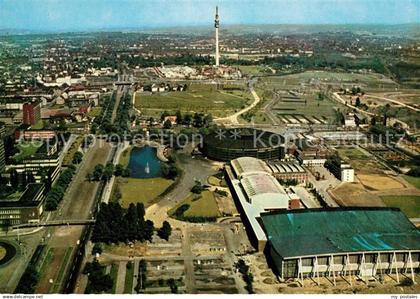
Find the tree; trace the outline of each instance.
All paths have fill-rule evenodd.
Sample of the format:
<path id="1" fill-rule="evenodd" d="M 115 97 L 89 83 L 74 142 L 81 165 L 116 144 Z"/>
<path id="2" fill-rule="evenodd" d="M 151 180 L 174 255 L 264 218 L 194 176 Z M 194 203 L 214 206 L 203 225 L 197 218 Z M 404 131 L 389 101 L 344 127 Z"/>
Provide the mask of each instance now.
<path id="1" fill-rule="evenodd" d="M 131 175 L 130 171 L 130 170 L 131 169 L 127 168 L 123 170 L 122 177 L 130 177 L 130 173 Z"/>
<path id="2" fill-rule="evenodd" d="M 95 166 L 92 176 L 93 180 L 97 181 L 101 180 L 104 170 L 104 166 L 101 164 L 99 164 Z"/>
<path id="3" fill-rule="evenodd" d="M 95 243 L 92 250 L 92 255 L 101 254 L 102 254 L 104 248 L 104 244 L 99 242 L 97 243 Z"/>
<path id="4" fill-rule="evenodd" d="M 172 229 L 169 223 L 170 222 L 164 221 L 161 228 L 158 229 L 157 233 L 159 237 L 167 241 L 168 241 L 169 238 L 171 234 Z"/>
<path id="5" fill-rule="evenodd" d="M 355 107 L 359 107 L 361 104 L 360 98 L 358 97 L 356 98 Z"/>
<path id="6" fill-rule="evenodd" d="M 113 176 L 114 172 L 114 164 L 112 162 L 108 162 L 105 167 L 103 172 L 102 179 L 106 181 L 108 181 Z"/>
<path id="7" fill-rule="evenodd" d="M 115 168 L 114 174 L 116 175 L 114 176 L 121 176 L 123 174 L 124 170 L 124 169 L 123 165 L 119 164 L 117 164 Z"/>
<path id="8" fill-rule="evenodd" d="M 105 267 L 100 264 L 96 258 L 92 263 L 87 262 L 83 273 L 88 275 L 88 284 L 86 288 L 86 293 L 100 293 L 112 290 L 113 284 L 113 280 L 109 274 L 105 274 L 104 271 Z"/>
<path id="9" fill-rule="evenodd" d="M 165 129 L 170 129 L 172 126 L 172 124 L 170 120 L 168 119 L 164 122 L 163 127 Z"/>
<path id="10" fill-rule="evenodd" d="M 83 154 L 81 152 L 77 151 L 73 156 L 72 164 L 73 162 L 73 164 L 77 164 L 81 163 L 83 158 Z"/>
<path id="11" fill-rule="evenodd" d="M 167 285 L 170 287 L 171 291 L 171 293 L 176 294 L 178 293 L 178 287 L 176 282 L 174 278 L 169 278 L 167 281 Z"/>
<path id="12" fill-rule="evenodd" d="M 180 110 L 179 109 L 176 113 L 176 118 L 177 124 L 183 124 L 183 119 L 182 114 Z"/>

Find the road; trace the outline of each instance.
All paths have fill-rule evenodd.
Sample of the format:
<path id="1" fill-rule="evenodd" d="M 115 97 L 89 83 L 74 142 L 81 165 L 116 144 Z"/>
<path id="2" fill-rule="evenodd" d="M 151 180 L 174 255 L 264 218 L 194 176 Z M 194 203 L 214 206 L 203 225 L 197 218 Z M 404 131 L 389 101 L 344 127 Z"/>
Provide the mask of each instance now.
<path id="1" fill-rule="evenodd" d="M 247 112 L 256 106 L 261 100 L 257 93 L 255 91 L 251 84 L 250 83 L 250 88 L 249 88 L 251 93 L 254 98 L 254 100 L 252 104 L 237 112 L 227 117 L 214 119 L 215 122 L 219 124 L 228 123 L 235 125 L 239 125 L 238 117 L 243 114 Z"/>
<path id="2" fill-rule="evenodd" d="M 91 147 L 85 155 L 82 163 L 68 188 L 60 207 L 58 211 L 54 213 L 53 220 L 68 219 L 92 219 L 91 209 L 100 183 L 97 182 L 90 182 L 86 181 L 86 175 L 93 171 L 94 166 L 99 163 L 105 164 L 109 159 L 111 148 L 109 144 L 101 140 L 97 141 Z M 54 282 L 54 284 L 58 284 L 58 290 L 61 290 L 65 275 L 61 275 L 62 281 L 56 281 L 59 274 L 57 271 L 57 264 L 64 269 L 70 269 L 70 265 L 73 261 L 72 257 L 75 253 L 74 248 L 77 248 L 82 239 L 86 239 L 85 230 L 85 226 L 66 226 L 62 227 L 50 227 L 46 229 L 43 237 L 44 243 L 54 250 L 55 253 L 52 259 L 41 278 L 36 291 L 40 293 L 48 293 L 53 291 L 52 287 L 49 282 L 51 278 Z M 67 261 L 69 265 L 62 265 L 65 253 L 68 248 L 73 248 L 70 258 Z"/>
<path id="3" fill-rule="evenodd" d="M 367 99 L 368 98 L 378 99 L 390 102 L 406 108 L 416 112 L 420 112 L 420 109 L 413 107 L 412 106 L 401 102 L 397 100 L 391 99 L 384 97 L 370 95 L 366 95 Z"/>

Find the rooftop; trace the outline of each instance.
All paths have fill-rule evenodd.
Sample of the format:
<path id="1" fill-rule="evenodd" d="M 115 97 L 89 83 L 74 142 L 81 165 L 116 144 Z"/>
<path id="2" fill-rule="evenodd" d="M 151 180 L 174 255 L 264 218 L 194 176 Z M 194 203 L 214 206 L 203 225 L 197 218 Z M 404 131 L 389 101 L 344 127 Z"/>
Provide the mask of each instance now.
<path id="1" fill-rule="evenodd" d="M 39 196 L 44 190 L 44 184 L 38 183 L 32 183 L 27 185 L 27 187 L 20 197 L 10 199 L 6 199 L 0 198 L 0 208 L 5 208 L 26 207 L 31 207 L 38 206 L 42 200 L 44 196 Z"/>
<path id="2" fill-rule="evenodd" d="M 393 208 L 353 208 L 319 209 L 311 209 L 274 212 L 260 215 L 269 241 L 276 252 L 281 256 L 285 258 L 331 254 L 372 251 L 420 250 L 420 232 L 399 209 Z"/>

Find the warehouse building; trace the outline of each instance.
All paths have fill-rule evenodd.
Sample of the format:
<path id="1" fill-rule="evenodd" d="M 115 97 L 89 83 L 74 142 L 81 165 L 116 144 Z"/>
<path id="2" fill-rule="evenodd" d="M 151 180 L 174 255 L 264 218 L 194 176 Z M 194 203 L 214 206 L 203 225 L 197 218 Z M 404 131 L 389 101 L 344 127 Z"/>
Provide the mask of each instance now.
<path id="1" fill-rule="evenodd" d="M 299 183 L 305 183 L 308 179 L 308 175 L 306 171 L 302 166 L 297 163 L 293 162 L 285 162 L 277 161 L 271 162 L 271 161 L 266 163 L 272 172 L 272 173 L 278 180 L 285 181 L 295 180 Z"/>
<path id="2" fill-rule="evenodd" d="M 338 276 L 351 276 L 347 281 L 352 281 L 352 275 L 364 279 L 375 279 L 382 281 L 380 276 L 395 273 L 398 283 L 403 272 L 414 281 L 414 273 L 419 270 L 420 244 L 420 232 L 398 208 L 375 208 L 303 209 L 290 211 L 280 211 L 261 214 L 261 221 L 268 240 L 266 251 L 270 256 L 273 262 L 275 270 L 282 279 L 297 278 L 303 283 L 304 279 L 310 277 L 319 283 L 319 277 L 328 276 L 335 285 Z"/>
<path id="3" fill-rule="evenodd" d="M 272 174 L 270 167 L 264 161 L 250 157 L 243 157 L 231 161 L 231 163 L 225 167 L 227 180 L 233 196 L 237 204 L 238 209 L 246 226 L 252 244 L 260 251 L 264 250 L 267 240 L 265 233 L 260 224 L 260 214 L 268 211 L 287 210 L 289 207 L 289 197 L 283 188 Z"/>

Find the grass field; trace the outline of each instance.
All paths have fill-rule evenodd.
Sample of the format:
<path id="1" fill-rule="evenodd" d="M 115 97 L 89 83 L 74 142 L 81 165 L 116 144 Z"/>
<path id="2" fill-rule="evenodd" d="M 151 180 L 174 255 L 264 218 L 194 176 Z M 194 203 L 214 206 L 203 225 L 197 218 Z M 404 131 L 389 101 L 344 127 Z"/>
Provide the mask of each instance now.
<path id="1" fill-rule="evenodd" d="M 126 271 L 125 281 L 124 286 L 124 294 L 131 294 L 132 292 L 133 284 L 134 270 L 134 266 L 132 263 L 131 267 L 128 267 Z"/>
<path id="2" fill-rule="evenodd" d="M 60 266 L 58 274 L 54 282 L 53 288 L 52 289 L 52 293 L 58 293 L 60 290 L 61 284 L 65 273 L 66 267 L 71 256 L 73 249 L 73 247 L 70 247 L 66 249 L 65 254 Z"/>
<path id="3" fill-rule="evenodd" d="M 41 120 L 39 120 L 36 124 L 31 126 L 31 129 L 36 130 L 40 130 L 44 128 L 44 122 Z"/>
<path id="4" fill-rule="evenodd" d="M 418 189 L 420 189 L 420 177 L 415 177 L 404 175 L 403 174 L 403 178 L 409 183 Z"/>
<path id="5" fill-rule="evenodd" d="M 6 255 L 6 249 L 4 247 L 0 246 L 0 260 L 2 260 Z"/>
<path id="6" fill-rule="evenodd" d="M 66 154 L 63 159 L 63 163 L 64 165 L 68 165 L 72 163 L 73 157 L 74 155 L 81 145 L 83 141 L 84 137 L 84 135 L 78 135 L 68 150 Z"/>
<path id="7" fill-rule="evenodd" d="M 342 147 L 341 148 L 337 148 L 338 153 L 341 158 L 345 160 L 355 160 L 353 159 L 362 160 L 367 160 L 372 159 L 356 148 Z"/>
<path id="8" fill-rule="evenodd" d="M 203 191 L 200 195 L 196 194 L 190 194 L 187 198 L 170 210 L 168 212 L 169 215 L 171 215 L 175 212 L 177 208 L 184 204 L 190 205 L 189 209 L 184 212 L 184 216 L 191 217 L 216 217 L 221 216 L 216 202 L 213 193 L 210 191 Z"/>
<path id="9" fill-rule="evenodd" d="M 112 264 L 111 266 L 110 275 L 113 281 L 113 285 L 111 293 L 114 294 L 116 293 L 116 288 L 118 276 L 118 268 L 119 268 L 118 264 Z"/>
<path id="10" fill-rule="evenodd" d="M 102 110 L 102 107 L 93 107 L 88 114 L 89 117 L 95 117 L 99 116 Z"/>
<path id="11" fill-rule="evenodd" d="M 134 203 L 141 202 L 146 206 L 153 200 L 165 191 L 174 181 L 161 178 L 140 179 L 134 178 L 123 178 L 119 177 L 116 181 L 114 187 L 112 198 L 115 198 L 115 193 L 119 191 L 121 194 L 120 204 L 126 209 L 130 203 Z"/>
<path id="12" fill-rule="evenodd" d="M 174 114 L 178 110 L 185 112 L 197 112 L 210 113 L 214 116 L 218 117 L 227 115 L 235 112 L 246 106 L 246 103 L 251 100 L 251 95 L 242 87 L 238 87 L 239 89 L 217 89 L 216 85 L 204 84 L 191 84 L 187 90 L 182 92 L 167 92 L 155 94 L 136 94 L 135 106 L 145 114 L 155 116 L 160 115 L 164 110 Z"/>
<path id="13" fill-rule="evenodd" d="M 420 196 L 412 196 L 399 195 L 395 196 L 381 196 L 381 198 L 386 205 L 390 207 L 397 207 L 401 209 L 409 218 L 419 218 L 420 216 Z"/>
<path id="14" fill-rule="evenodd" d="M 298 85 L 302 83 L 310 83 L 314 80 L 321 82 L 328 83 L 330 82 L 335 83 L 359 83 L 374 84 L 378 83 L 387 84 L 395 84 L 391 79 L 387 78 L 382 75 L 374 73 L 365 74 L 349 73 L 334 72 L 322 71 L 307 71 L 301 73 L 282 76 L 268 77 L 263 80 L 269 84 L 282 85 L 286 86 L 289 85 Z"/>
<path id="15" fill-rule="evenodd" d="M 54 253 L 54 249 L 53 248 L 49 248 L 43 261 L 41 265 L 40 266 L 39 271 L 39 275 L 41 278 L 44 274 L 45 270 L 46 270 L 48 265 L 49 265 L 53 258 Z"/>
<path id="16" fill-rule="evenodd" d="M 243 74 L 254 75 L 261 75 L 267 73 L 272 73 L 271 70 L 266 67 L 259 65 L 237 65 L 237 66 Z"/>
<path id="17" fill-rule="evenodd" d="M 42 145 L 42 143 L 40 142 L 22 142 L 15 146 L 18 148 L 19 152 L 14 155 L 13 158 L 17 161 L 21 161 L 25 159 L 30 157 L 36 153 Z"/>
<path id="18" fill-rule="evenodd" d="M 123 167 L 127 168 L 129 163 L 131 151 L 133 147 L 131 145 L 130 147 L 123 151 L 120 156 L 119 160 L 119 164 L 123 165 Z"/>

